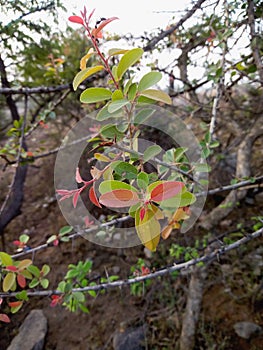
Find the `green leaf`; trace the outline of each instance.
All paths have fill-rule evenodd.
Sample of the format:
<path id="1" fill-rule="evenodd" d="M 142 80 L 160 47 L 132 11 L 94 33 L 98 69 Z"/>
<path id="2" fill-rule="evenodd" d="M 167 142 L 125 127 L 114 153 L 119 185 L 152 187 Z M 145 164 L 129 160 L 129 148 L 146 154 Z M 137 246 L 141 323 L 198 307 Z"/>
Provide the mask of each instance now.
<path id="1" fill-rule="evenodd" d="M 16 298 L 19 300 L 23 300 L 28 301 L 29 297 L 28 299 L 27 292 L 24 290 L 16 294 Z"/>
<path id="2" fill-rule="evenodd" d="M 39 278 L 40 276 L 40 270 L 35 265 L 31 265 L 26 269 L 31 273 L 36 277 Z"/>
<path id="3" fill-rule="evenodd" d="M 109 58 L 111 56 L 122 54 L 124 54 L 130 50 L 121 49 L 117 48 L 111 48 L 113 49 L 109 49 L 108 54 Z"/>
<path id="4" fill-rule="evenodd" d="M 119 80 L 120 80 L 125 72 L 141 58 L 144 52 L 143 49 L 139 48 L 135 48 L 135 49 L 130 50 L 122 56 L 122 57 L 117 67 L 117 75 Z"/>
<path id="5" fill-rule="evenodd" d="M 169 95 L 162 91 L 153 89 L 147 89 L 149 90 L 145 90 L 141 92 L 140 91 L 140 95 L 154 100 L 162 102 L 168 104 L 172 104 L 172 101 Z"/>
<path id="6" fill-rule="evenodd" d="M 195 195 L 190 192 L 182 190 L 179 194 L 169 199 L 162 201 L 160 205 L 163 208 L 171 208 L 175 209 L 176 208 L 188 206 L 192 204 L 196 201 L 196 199 Z"/>
<path id="7" fill-rule="evenodd" d="M 153 145 L 149 147 L 145 150 L 143 157 L 144 162 L 146 162 L 153 158 L 157 155 L 162 151 L 162 148 L 158 145 Z"/>
<path id="8" fill-rule="evenodd" d="M 55 235 L 50 236 L 47 240 L 47 244 L 54 242 L 57 238 L 57 236 Z"/>
<path id="9" fill-rule="evenodd" d="M 111 98 L 112 94 L 110 90 L 103 88 L 87 88 L 80 96 L 80 101 L 83 103 L 93 103 L 107 100 Z"/>
<path id="10" fill-rule="evenodd" d="M 123 107 L 127 105 L 128 103 L 129 105 L 129 101 L 125 99 L 120 99 L 122 100 L 116 100 L 112 102 L 108 105 L 108 109 L 109 113 L 113 113 L 119 110 Z"/>
<path id="11" fill-rule="evenodd" d="M 41 286 L 45 289 L 47 289 L 49 285 L 49 280 L 44 278 L 45 279 L 41 279 L 40 282 Z"/>
<path id="12" fill-rule="evenodd" d="M 143 172 L 141 172 L 137 177 L 137 183 L 138 187 L 144 190 L 146 190 L 147 187 L 149 183 L 149 177 L 147 173 Z"/>
<path id="13" fill-rule="evenodd" d="M 117 125 L 109 124 L 108 124 L 101 128 L 100 133 L 104 138 L 114 139 L 116 136 L 117 140 L 118 140 L 124 137 L 123 133 L 118 130 L 116 126 Z"/>
<path id="14" fill-rule="evenodd" d="M 142 124 L 151 116 L 154 114 L 155 110 L 154 110 L 150 108 L 146 108 L 139 111 L 134 117 L 134 123 L 135 125 Z"/>
<path id="15" fill-rule="evenodd" d="M 72 294 L 74 298 L 74 299 L 81 303 L 83 303 L 85 301 L 85 297 L 83 293 L 81 292 L 76 292 L 72 293 Z"/>
<path id="16" fill-rule="evenodd" d="M 218 140 L 215 140 L 211 141 L 211 142 L 209 146 L 211 148 L 215 148 L 219 147 L 220 143 Z"/>
<path id="17" fill-rule="evenodd" d="M 148 248 L 151 251 L 155 251 L 160 239 L 161 226 L 160 225 L 159 221 L 155 218 L 154 213 L 152 210 L 148 209 L 145 214 L 143 220 L 140 219 L 140 214 L 141 208 L 140 208 L 136 211 L 135 218 L 135 225 L 138 236 L 144 246 Z"/>
<path id="18" fill-rule="evenodd" d="M 22 242 L 26 244 L 28 242 L 29 238 L 29 236 L 25 234 L 21 234 L 23 235 L 20 235 L 19 239 L 21 243 Z"/>
<path id="19" fill-rule="evenodd" d="M 184 147 L 181 147 L 177 148 L 174 152 L 174 158 L 175 162 L 181 161 L 180 160 L 184 154 L 184 153 L 189 149 Z"/>
<path id="20" fill-rule="evenodd" d="M 3 290 L 4 292 L 8 292 L 12 288 L 15 283 L 16 275 L 15 273 L 9 272 L 5 277 L 3 283 Z"/>
<path id="21" fill-rule="evenodd" d="M 111 161 L 110 158 L 109 158 L 103 154 L 99 153 L 95 153 L 94 156 L 94 158 L 102 162 L 107 162 L 107 163 Z"/>
<path id="22" fill-rule="evenodd" d="M 193 163 L 191 164 L 195 167 L 195 171 L 198 172 L 209 172 L 211 171 L 211 167 L 208 164 L 204 163 Z"/>
<path id="23" fill-rule="evenodd" d="M 29 283 L 29 287 L 32 288 L 33 288 L 39 285 L 39 280 L 36 278 L 35 278 Z"/>
<path id="24" fill-rule="evenodd" d="M 131 190 L 137 192 L 137 189 L 134 187 L 130 185 L 120 181 L 112 180 L 108 180 L 102 182 L 99 187 L 99 192 L 102 194 L 113 191 L 113 190 L 118 189 L 126 189 Z"/>
<path id="25" fill-rule="evenodd" d="M 118 100 L 122 100 L 124 98 L 123 94 L 121 90 L 118 89 L 116 90 L 112 93 L 112 101 Z"/>
<path id="26" fill-rule="evenodd" d="M 127 94 L 130 87 L 133 81 L 133 77 L 131 77 L 127 82 L 125 85 L 123 92 L 125 96 Z"/>
<path id="27" fill-rule="evenodd" d="M 50 271 L 50 267 L 49 266 L 45 264 L 45 266 L 44 264 L 41 270 L 43 276 L 46 276 Z"/>
<path id="28" fill-rule="evenodd" d="M 124 178 L 129 179 L 135 179 L 137 178 L 137 174 L 138 172 L 136 167 L 126 162 L 119 161 L 119 162 L 114 163 L 111 167 L 116 173 Z"/>
<path id="29" fill-rule="evenodd" d="M 137 85 L 138 84 L 134 83 L 129 87 L 128 93 L 128 97 L 129 101 L 133 101 L 135 99 L 137 91 Z"/>
<path id="30" fill-rule="evenodd" d="M 117 117 L 122 115 L 122 111 L 118 110 L 117 112 L 113 113 L 109 113 L 108 109 L 109 101 L 103 108 L 102 107 L 98 113 L 97 112 L 96 118 L 98 121 L 102 121 L 106 120 L 110 118 Z"/>
<path id="31" fill-rule="evenodd" d="M 140 81 L 138 85 L 138 91 L 140 92 L 145 90 L 159 82 L 162 78 L 162 74 L 159 72 L 150 72 L 146 74 L 145 74 Z"/>
<path id="32" fill-rule="evenodd" d="M 13 261 L 10 255 L 4 252 L 0 252 L 0 258 L 3 266 L 9 266 L 13 265 Z"/>
<path id="33" fill-rule="evenodd" d="M 72 232 L 73 228 L 72 226 L 66 226 L 62 227 L 59 231 L 59 235 L 61 236 L 65 236 L 64 235 L 69 233 Z"/>
<path id="34" fill-rule="evenodd" d="M 91 67 L 85 69 L 79 72 L 75 77 L 73 81 L 73 88 L 75 92 L 76 90 L 81 83 L 87 78 L 92 75 L 104 69 L 104 66 L 100 65 L 99 66 Z"/>

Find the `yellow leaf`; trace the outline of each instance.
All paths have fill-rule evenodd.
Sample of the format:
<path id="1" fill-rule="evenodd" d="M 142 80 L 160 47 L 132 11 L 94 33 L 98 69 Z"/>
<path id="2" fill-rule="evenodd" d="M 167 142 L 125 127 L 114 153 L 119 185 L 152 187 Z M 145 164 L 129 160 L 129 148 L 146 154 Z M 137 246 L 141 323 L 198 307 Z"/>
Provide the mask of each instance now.
<path id="1" fill-rule="evenodd" d="M 142 207 L 138 208 L 135 214 L 135 224 L 137 233 L 143 245 L 151 251 L 155 251 L 160 239 L 160 237 L 161 227 L 159 222 L 156 218 L 154 213 L 152 210 L 148 209 L 145 214 L 143 220 L 140 220 L 140 212 L 141 208 Z"/>
<path id="2" fill-rule="evenodd" d="M 23 259 L 25 260 L 20 261 L 18 265 L 18 269 L 21 270 L 25 269 L 26 268 L 32 264 L 32 260 L 28 259 Z"/>
<path id="3" fill-rule="evenodd" d="M 82 70 L 86 69 L 86 64 L 88 60 L 93 54 L 98 54 L 92 49 L 94 48 L 91 48 L 86 55 L 81 58 L 80 63 L 80 69 Z"/>
<path id="4" fill-rule="evenodd" d="M 97 66 L 88 68 L 87 68 L 79 72 L 75 77 L 73 81 L 73 89 L 76 90 L 79 85 L 87 78 L 92 75 L 104 69 L 104 66 L 100 65 Z"/>
<path id="5" fill-rule="evenodd" d="M 96 159 L 102 162 L 109 162 L 111 161 L 109 157 L 108 159 L 108 157 L 104 155 L 99 153 L 95 153 L 94 156 Z"/>
<path id="6" fill-rule="evenodd" d="M 8 292 L 11 288 L 12 290 L 13 284 L 14 286 L 16 276 L 15 273 L 9 272 L 5 277 L 3 283 L 3 290 L 4 292 Z"/>

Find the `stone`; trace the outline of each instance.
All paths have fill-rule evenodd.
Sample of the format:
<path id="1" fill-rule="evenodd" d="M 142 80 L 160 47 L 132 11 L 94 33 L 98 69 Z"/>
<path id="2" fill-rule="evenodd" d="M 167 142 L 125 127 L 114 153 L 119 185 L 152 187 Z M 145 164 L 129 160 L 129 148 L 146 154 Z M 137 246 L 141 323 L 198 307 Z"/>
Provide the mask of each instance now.
<path id="1" fill-rule="evenodd" d="M 44 349 L 45 338 L 47 331 L 47 320 L 42 310 L 36 310 L 31 311 L 22 324 L 19 329 L 19 333 L 16 335 L 7 349 L 8 350 L 40 350 Z"/>
<path id="2" fill-rule="evenodd" d="M 248 322 L 244 321 L 242 322 L 238 322 L 234 324 L 234 328 L 237 335 L 242 338 L 246 339 L 250 339 L 253 335 L 259 334 L 262 332 L 262 328 L 256 324 L 252 322 Z"/>
<path id="3" fill-rule="evenodd" d="M 113 346 L 114 350 L 144 350 L 145 348 L 144 344 L 145 342 L 145 337 L 146 327 L 142 326 L 137 328 L 133 328 L 131 327 L 126 329 L 125 331 L 116 333 L 113 339 Z"/>

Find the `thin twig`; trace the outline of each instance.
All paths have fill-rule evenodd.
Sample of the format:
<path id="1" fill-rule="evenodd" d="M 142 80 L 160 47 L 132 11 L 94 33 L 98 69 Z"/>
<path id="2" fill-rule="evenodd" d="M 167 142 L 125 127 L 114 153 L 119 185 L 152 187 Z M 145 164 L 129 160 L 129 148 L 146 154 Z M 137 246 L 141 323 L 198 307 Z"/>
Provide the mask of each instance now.
<path id="1" fill-rule="evenodd" d="M 189 261 L 174 265 L 170 267 L 166 267 L 160 270 L 150 273 L 147 275 L 135 277 L 127 280 L 120 280 L 112 282 L 98 284 L 98 285 L 83 287 L 85 288 L 76 288 L 72 289 L 72 292 L 79 292 L 98 291 L 113 288 L 119 288 L 136 283 L 166 275 L 175 271 L 187 270 L 191 267 L 202 263 L 207 263 L 214 260 L 219 258 L 222 255 L 232 250 L 236 249 L 240 246 L 247 243 L 252 240 L 260 237 L 263 233 L 263 228 L 262 228 L 250 234 L 247 234 L 239 240 L 229 245 L 225 246 L 220 249 L 217 249 L 210 253 L 202 256 L 199 258 L 189 260 Z M 65 293 L 57 290 L 47 290 L 45 291 L 28 291 L 27 294 L 29 296 L 41 296 L 60 295 Z M 18 292 L 13 292 L 9 293 L 0 293 L 0 298 L 11 297 L 15 297 Z"/>

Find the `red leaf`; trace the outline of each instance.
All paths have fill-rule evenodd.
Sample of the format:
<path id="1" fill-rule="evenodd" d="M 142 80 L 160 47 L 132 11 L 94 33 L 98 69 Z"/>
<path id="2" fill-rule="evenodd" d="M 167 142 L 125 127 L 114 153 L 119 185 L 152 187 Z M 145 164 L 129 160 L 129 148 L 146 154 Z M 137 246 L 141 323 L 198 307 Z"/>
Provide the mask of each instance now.
<path id="1" fill-rule="evenodd" d="M 50 304 L 51 307 L 54 307 L 58 304 L 62 302 L 62 296 L 57 295 L 53 295 L 51 296 L 52 300 Z"/>
<path id="2" fill-rule="evenodd" d="M 94 221 L 90 221 L 90 219 L 87 215 L 86 217 L 84 217 L 85 226 L 86 228 L 94 224 Z"/>
<path id="3" fill-rule="evenodd" d="M 129 207 L 140 202 L 140 198 L 139 198 L 137 193 L 133 191 L 126 189 L 117 189 L 110 192 L 105 193 L 100 196 L 100 203 L 106 206 L 111 207 L 118 208 L 125 207 Z"/>
<path id="4" fill-rule="evenodd" d="M 24 276 L 22 275 L 17 275 L 17 281 L 19 285 L 21 288 L 25 288 L 26 284 L 26 280 Z"/>
<path id="5" fill-rule="evenodd" d="M 8 271 L 17 272 L 18 270 L 19 269 L 15 266 L 6 266 L 6 270 Z"/>
<path id="6" fill-rule="evenodd" d="M 74 23 L 82 24 L 83 25 L 84 23 L 82 18 L 78 16 L 71 16 L 67 19 L 70 21 Z"/>
<path id="7" fill-rule="evenodd" d="M 2 304 L 3 300 L 4 299 L 0 298 L 0 306 Z"/>
<path id="8" fill-rule="evenodd" d="M 19 307 L 22 303 L 23 305 L 23 301 L 16 301 L 14 302 L 10 302 L 8 303 L 9 307 L 14 308 Z"/>
<path id="9" fill-rule="evenodd" d="M 22 242 L 18 241 L 20 240 L 17 240 L 13 241 L 13 244 L 17 246 L 20 246 Z"/>
<path id="10" fill-rule="evenodd" d="M 141 222 L 144 218 L 146 211 L 147 210 L 143 207 L 142 207 L 139 214 L 140 216 L 140 217 Z"/>
<path id="11" fill-rule="evenodd" d="M 78 166 L 76 169 L 76 173 L 75 178 L 77 183 L 83 183 L 84 181 L 81 176 L 79 170 Z"/>
<path id="12" fill-rule="evenodd" d="M 118 17 L 112 17 L 110 18 L 105 20 L 101 22 L 101 24 L 96 28 L 92 30 L 92 35 L 96 38 L 100 38 L 103 36 L 98 36 L 102 34 L 100 33 L 105 26 L 114 20 L 118 19 Z"/>
<path id="13" fill-rule="evenodd" d="M 90 14 L 88 18 L 88 24 L 95 11 L 95 7 Z M 84 12 L 86 10 L 84 6 Z"/>
<path id="14" fill-rule="evenodd" d="M 53 246 L 58 246 L 59 244 L 59 239 L 55 239 L 53 242 Z"/>
<path id="15" fill-rule="evenodd" d="M 169 182 L 165 182 L 158 185 L 152 190 L 150 197 L 151 197 L 150 200 L 153 201 L 157 202 L 166 200 L 171 198 L 175 196 L 179 193 L 180 193 L 184 186 L 184 183 L 175 181 L 167 181 Z"/>
<path id="16" fill-rule="evenodd" d="M 89 191 L 89 197 L 92 203 L 98 207 L 102 208 L 101 204 L 99 202 L 96 194 L 95 191 L 94 187 L 92 186 Z"/>
<path id="17" fill-rule="evenodd" d="M 80 195 L 80 191 L 77 191 L 74 195 L 72 200 L 73 204 L 73 207 L 76 208 L 79 195 Z"/>
<path id="18" fill-rule="evenodd" d="M 0 314 L 0 321 L 7 323 L 10 323 L 11 322 L 9 317 L 5 314 Z"/>

